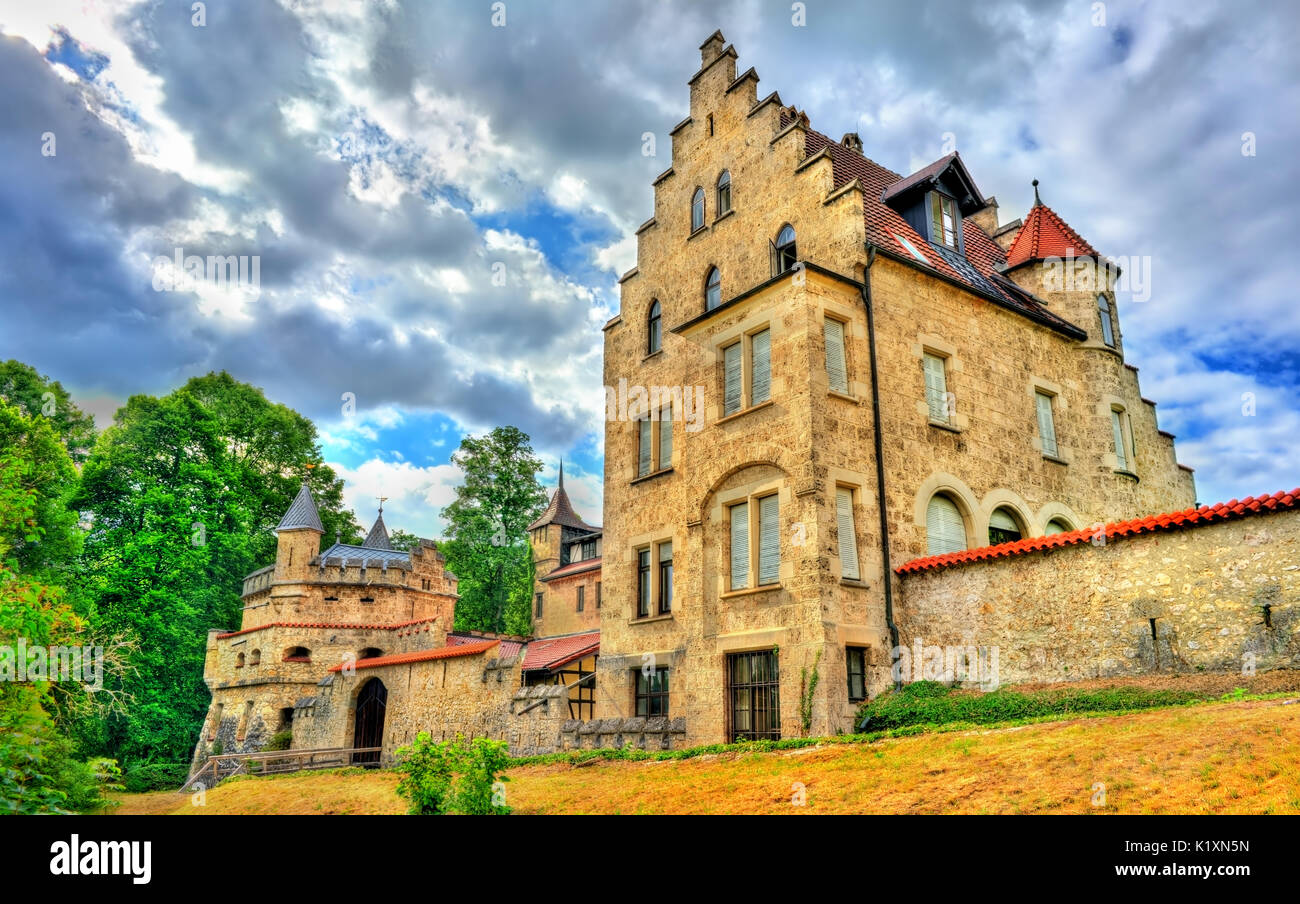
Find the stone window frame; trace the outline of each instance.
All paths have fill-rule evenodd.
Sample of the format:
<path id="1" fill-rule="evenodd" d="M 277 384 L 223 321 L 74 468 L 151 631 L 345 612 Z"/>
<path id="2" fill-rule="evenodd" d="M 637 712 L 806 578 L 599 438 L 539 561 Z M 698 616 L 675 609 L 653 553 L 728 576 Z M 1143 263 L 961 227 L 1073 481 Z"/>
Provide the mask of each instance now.
<path id="1" fill-rule="evenodd" d="M 862 520 L 859 516 L 863 507 L 863 483 L 833 477 L 830 482 L 830 490 L 829 503 L 832 521 L 836 531 L 836 540 L 834 562 L 832 569 L 833 575 L 839 583 L 851 586 L 865 586 L 861 536 Z M 857 553 L 859 578 L 847 578 L 843 576 L 843 562 L 840 553 L 838 511 L 838 494 L 839 490 L 848 490 L 850 494 L 854 533 L 853 543 Z"/>
<path id="2" fill-rule="evenodd" d="M 916 405 L 916 410 L 929 426 L 958 433 L 969 427 L 969 416 L 957 410 L 956 401 L 958 394 L 956 387 L 961 386 L 961 376 L 964 372 L 964 363 L 955 345 L 935 334 L 919 333 L 911 350 L 919 371 L 921 392 Z M 944 359 L 946 392 L 953 397 L 955 411 L 947 422 L 935 420 L 930 415 L 925 386 L 924 359 L 927 353 Z"/>
<path id="3" fill-rule="evenodd" d="M 993 513 L 999 509 L 1009 510 L 1021 531 L 1021 540 L 1042 535 L 1042 522 L 1035 517 L 1031 506 L 1015 491 L 1005 487 L 1000 487 L 989 491 L 982 499 L 977 514 L 977 545 L 969 548 L 992 545 L 989 533 Z"/>
<path id="4" fill-rule="evenodd" d="M 734 212 L 733 195 L 733 181 L 729 169 L 723 168 L 715 182 L 715 222 Z M 723 194 L 724 186 L 726 191 L 726 207 L 723 206 Z"/>
<path id="5" fill-rule="evenodd" d="M 921 556 L 928 555 L 927 546 L 928 529 L 927 514 L 930 498 L 938 493 L 946 495 L 955 503 L 964 523 L 967 549 L 978 548 L 971 545 L 972 538 L 980 536 L 980 515 L 982 508 L 980 501 L 965 483 L 953 475 L 943 472 L 935 472 L 919 487 L 914 500 L 914 526 L 919 529 Z M 987 536 L 987 524 L 983 524 L 984 536 Z"/>
<path id="6" fill-rule="evenodd" d="M 1034 448 L 1044 460 L 1068 466 L 1075 460 L 1075 450 L 1063 442 L 1061 426 L 1064 420 L 1062 416 L 1068 413 L 1069 407 L 1064 388 L 1060 384 L 1036 375 L 1031 375 L 1028 381 L 1027 390 L 1032 408 L 1034 429 L 1031 439 Z M 1055 456 L 1043 451 L 1042 439 L 1038 429 L 1036 396 L 1040 393 L 1052 398 L 1052 413 L 1057 449 Z"/>
<path id="7" fill-rule="evenodd" d="M 1115 474 L 1138 480 L 1136 438 L 1134 433 L 1130 406 L 1122 397 L 1110 395 L 1104 395 L 1097 405 L 1097 415 L 1104 419 L 1105 434 L 1109 439 L 1103 453 L 1103 462 Z M 1127 467 L 1121 467 L 1117 452 L 1114 446 L 1114 421 L 1113 416 L 1116 412 L 1120 415 L 1121 436 L 1128 458 Z"/>
<path id="8" fill-rule="evenodd" d="M 659 613 L 660 587 L 658 554 L 662 544 L 672 544 L 674 563 L 680 550 L 679 539 L 671 532 L 657 531 L 649 533 L 644 533 L 631 538 L 630 553 L 633 575 L 632 609 L 629 622 L 635 624 L 671 619 L 675 617 L 676 608 L 672 608 L 666 613 Z M 649 550 L 649 580 L 646 615 L 639 615 L 640 598 L 639 563 L 640 552 Z M 675 602 L 677 596 L 674 585 L 672 597 Z M 674 568 L 674 583 L 676 579 L 676 569 Z"/>
<path id="9" fill-rule="evenodd" d="M 631 711 L 634 717 L 642 717 L 638 710 L 639 701 L 643 698 L 647 699 L 647 715 L 643 718 L 670 718 L 671 704 L 671 683 L 667 690 L 655 691 L 648 686 L 646 692 L 642 693 L 640 687 L 641 679 L 647 678 L 643 668 L 632 669 L 632 680 L 631 684 L 632 698 L 632 706 Z M 650 698 L 663 698 L 663 713 L 656 715 L 649 714 L 649 702 Z M 650 672 L 657 678 L 660 672 L 664 674 L 664 681 L 669 681 L 670 669 L 666 666 L 660 667 L 656 665 Z"/>
<path id="10" fill-rule="evenodd" d="M 784 550 L 785 524 L 793 505 L 792 492 L 782 474 L 719 494 L 713 507 L 717 527 L 726 541 L 718 544 L 720 559 L 718 565 L 719 599 L 781 590 L 792 576 L 793 560 Z M 759 538 L 760 500 L 775 495 L 778 499 L 777 529 L 779 564 L 776 583 L 758 584 L 760 543 Z M 746 588 L 731 589 L 731 508 L 742 503 L 748 503 L 749 550 L 748 555 L 748 580 Z"/>
<path id="11" fill-rule="evenodd" d="M 847 698 L 850 703 L 858 703 L 867 700 L 867 674 L 868 656 L 870 647 L 865 645 L 845 644 L 845 653 Z M 860 657 L 862 667 L 861 672 L 862 696 L 854 696 L 853 687 L 853 661 L 855 654 Z"/>
<path id="12" fill-rule="evenodd" d="M 748 321 L 736 328 L 720 335 L 715 340 L 715 350 L 719 405 L 717 423 L 721 424 L 773 405 L 777 383 L 774 353 L 778 337 L 776 321 L 764 320 L 760 321 Z M 764 332 L 768 332 L 768 374 L 769 380 L 768 399 L 753 404 L 753 337 Z M 735 411 L 727 413 L 725 409 L 726 383 L 725 356 L 727 349 L 741 343 L 741 406 Z"/>

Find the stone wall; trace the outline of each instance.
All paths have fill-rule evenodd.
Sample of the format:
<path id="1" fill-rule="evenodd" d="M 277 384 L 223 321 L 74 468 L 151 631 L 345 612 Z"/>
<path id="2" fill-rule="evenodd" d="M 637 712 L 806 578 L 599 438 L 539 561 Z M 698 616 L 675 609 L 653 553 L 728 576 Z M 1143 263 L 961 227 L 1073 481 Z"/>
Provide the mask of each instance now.
<path id="1" fill-rule="evenodd" d="M 907 574 L 900 579 L 899 621 L 902 644 L 998 646 L 1000 682 L 1061 681 L 1128 675 L 1300 667 L 1300 510 L 1290 510 L 1111 540 L 1100 546 L 1087 542 L 1045 552 L 1035 552 Z"/>

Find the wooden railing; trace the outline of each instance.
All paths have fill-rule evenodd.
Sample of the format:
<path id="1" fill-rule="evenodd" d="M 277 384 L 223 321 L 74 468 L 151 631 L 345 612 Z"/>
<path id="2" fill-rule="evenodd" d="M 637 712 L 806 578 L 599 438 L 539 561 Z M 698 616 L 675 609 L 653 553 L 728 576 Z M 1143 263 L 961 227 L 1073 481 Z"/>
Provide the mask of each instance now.
<path id="1" fill-rule="evenodd" d="M 377 767 L 382 747 L 362 748 L 334 748 L 270 751 L 247 753 L 210 755 L 204 764 L 187 779 L 181 790 L 194 790 L 199 783 L 206 789 L 211 788 L 225 780 L 239 774 L 265 775 L 300 771 L 347 767 L 355 765 L 370 767 Z"/>

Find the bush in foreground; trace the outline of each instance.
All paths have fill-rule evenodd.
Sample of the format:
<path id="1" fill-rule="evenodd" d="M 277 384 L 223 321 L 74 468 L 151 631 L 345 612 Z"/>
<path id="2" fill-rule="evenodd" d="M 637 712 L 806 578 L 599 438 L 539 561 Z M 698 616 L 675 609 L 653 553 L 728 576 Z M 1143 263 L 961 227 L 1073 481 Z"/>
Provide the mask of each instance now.
<path id="1" fill-rule="evenodd" d="M 480 738 L 467 741 L 459 734 L 455 741 L 433 742 L 427 733 L 420 733 L 414 744 L 397 750 L 397 771 L 403 773 L 396 792 L 410 803 L 410 813 L 414 815 L 505 815 L 511 813 L 504 800 L 504 771 L 510 763 L 506 742 Z"/>

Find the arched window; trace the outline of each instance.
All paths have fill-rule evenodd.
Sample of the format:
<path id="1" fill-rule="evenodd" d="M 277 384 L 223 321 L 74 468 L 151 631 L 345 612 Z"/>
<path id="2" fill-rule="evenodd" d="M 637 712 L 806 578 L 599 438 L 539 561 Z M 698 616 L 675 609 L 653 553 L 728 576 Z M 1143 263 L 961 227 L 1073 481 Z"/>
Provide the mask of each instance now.
<path id="1" fill-rule="evenodd" d="M 237 654 L 235 666 L 237 668 L 243 668 L 245 664 L 245 654 L 241 652 Z"/>
<path id="2" fill-rule="evenodd" d="M 956 504 L 946 496 L 937 494 L 930 499 L 927 508 L 926 522 L 928 555 L 936 555 L 960 551 L 967 549 L 964 520 Z"/>
<path id="3" fill-rule="evenodd" d="M 1105 344 L 1110 347 L 1114 347 L 1115 343 L 1112 320 L 1111 307 L 1108 298 L 1103 294 L 1099 294 L 1098 299 L 1099 318 L 1100 322 L 1102 337 Z"/>
<path id="4" fill-rule="evenodd" d="M 719 177 L 717 183 L 717 199 L 715 219 L 730 211 L 731 209 L 731 178 L 728 171 L 723 171 Z"/>
<path id="5" fill-rule="evenodd" d="M 697 188 L 692 198 L 691 211 L 691 231 L 693 232 L 704 227 L 705 211 L 705 194 L 702 188 Z"/>
<path id="6" fill-rule="evenodd" d="M 705 289 L 706 311 L 711 310 L 719 306 L 721 302 L 721 283 L 720 274 L 717 268 L 713 267 L 709 272 L 706 281 Z"/>
<path id="7" fill-rule="evenodd" d="M 287 649 L 282 660 L 288 662 L 310 662 L 311 653 L 309 649 L 301 646 L 296 646 Z"/>
<path id="8" fill-rule="evenodd" d="M 781 274 L 791 269 L 797 261 L 796 236 L 793 228 L 788 224 L 783 226 L 778 235 L 774 246 L 775 250 L 776 274 Z"/>
<path id="9" fill-rule="evenodd" d="M 1072 532 L 1073 528 L 1061 518 L 1052 518 L 1045 527 L 1045 535 L 1052 535 Z"/>
<path id="10" fill-rule="evenodd" d="M 648 324 L 647 353 L 652 354 L 660 350 L 662 338 L 661 327 L 661 306 L 657 300 L 653 300 L 649 310 Z"/>
<path id="11" fill-rule="evenodd" d="M 988 542 L 992 545 L 1017 541 L 1022 539 L 1024 532 L 1016 517 L 1008 508 L 1000 507 L 993 511 L 990 518 Z"/>
<path id="12" fill-rule="evenodd" d="M 380 657 L 384 654 L 380 648 L 368 647 L 361 650 L 357 653 L 357 659 L 360 660 Z"/>
<path id="13" fill-rule="evenodd" d="M 249 659 L 249 666 L 258 666 L 260 663 L 260 649 L 254 649 L 251 653 Z"/>

